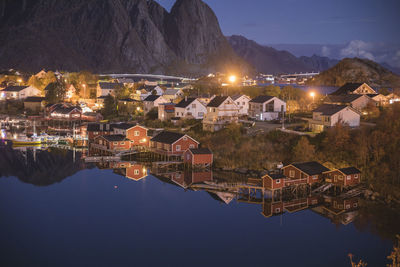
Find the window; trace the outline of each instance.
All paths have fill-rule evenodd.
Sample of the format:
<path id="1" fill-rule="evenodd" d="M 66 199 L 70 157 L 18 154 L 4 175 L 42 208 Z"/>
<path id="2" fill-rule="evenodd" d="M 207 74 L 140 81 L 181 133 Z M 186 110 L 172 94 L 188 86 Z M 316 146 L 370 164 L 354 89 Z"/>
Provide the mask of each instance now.
<path id="1" fill-rule="evenodd" d="M 134 131 L 134 136 L 139 136 L 140 134 L 140 132 L 138 131 Z"/>
<path id="2" fill-rule="evenodd" d="M 312 177 L 315 181 L 316 179 L 317 181 L 318 177 L 317 175 L 313 175 Z"/>
<path id="3" fill-rule="evenodd" d="M 204 115 L 204 113 L 202 112 L 198 112 L 198 117 L 203 117 Z"/>
<path id="4" fill-rule="evenodd" d="M 114 145 L 118 145 L 118 142 L 113 142 Z"/>
<path id="5" fill-rule="evenodd" d="M 181 146 L 180 145 L 176 145 L 176 151 L 180 151 L 181 150 Z"/>
<path id="6" fill-rule="evenodd" d="M 276 182 L 276 184 L 280 184 L 281 180 L 280 182 L 280 179 L 277 179 Z"/>
<path id="7" fill-rule="evenodd" d="M 188 161 L 189 159 L 190 161 L 190 153 L 188 153 L 186 157 Z"/>
<path id="8" fill-rule="evenodd" d="M 245 104 L 245 102 L 242 102 L 243 107 Z"/>
<path id="9" fill-rule="evenodd" d="M 192 108 L 195 109 L 196 108 L 196 104 L 192 104 Z"/>
<path id="10" fill-rule="evenodd" d="M 280 208 L 276 208 L 275 211 L 277 213 L 281 212 L 280 211 Z"/>
<path id="11" fill-rule="evenodd" d="M 139 174 L 139 170 L 137 169 L 135 169 L 134 172 L 135 175 L 138 175 Z"/>
<path id="12" fill-rule="evenodd" d="M 120 145 L 125 145 L 125 142 L 121 142 Z"/>
<path id="13" fill-rule="evenodd" d="M 237 102 L 237 105 L 240 105 L 240 102 Z"/>
<path id="14" fill-rule="evenodd" d="M 294 170 L 290 170 L 289 173 L 289 177 L 293 177 L 291 178 L 295 177 L 295 171 Z"/>
<path id="15" fill-rule="evenodd" d="M 358 203 L 354 203 L 353 206 L 353 207 L 357 207 L 358 205 Z"/>
<path id="16" fill-rule="evenodd" d="M 358 174 L 355 174 L 354 177 L 356 179 L 358 179 Z"/>
<path id="17" fill-rule="evenodd" d="M 350 180 L 351 178 L 351 176 L 349 174 L 347 177 L 347 180 Z"/>
<path id="18" fill-rule="evenodd" d="M 193 149 L 195 147 L 192 143 L 191 145 L 190 143 L 189 148 Z"/>
<path id="19" fill-rule="evenodd" d="M 186 135 L 185 137 L 184 135 L 183 140 L 185 140 L 186 142 L 187 138 Z"/>
<path id="20" fill-rule="evenodd" d="M 346 204 L 345 210 L 346 209 L 350 209 L 351 205 L 350 204 Z"/>
<path id="21" fill-rule="evenodd" d="M 339 180 L 343 180 L 343 176 L 341 175 L 339 175 L 338 178 Z"/>

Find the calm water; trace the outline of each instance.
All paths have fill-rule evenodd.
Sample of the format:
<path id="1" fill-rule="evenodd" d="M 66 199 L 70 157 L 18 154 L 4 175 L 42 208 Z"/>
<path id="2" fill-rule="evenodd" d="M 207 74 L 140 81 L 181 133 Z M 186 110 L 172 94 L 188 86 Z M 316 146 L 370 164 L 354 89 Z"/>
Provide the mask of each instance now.
<path id="1" fill-rule="evenodd" d="M 72 153 L 58 150 L 50 152 L 40 150 L 36 153 L 3 149 L 0 153 L 0 266 L 349 266 L 347 256 L 349 252 L 361 257 L 371 266 L 384 266 L 392 247 L 391 241 L 371 232 L 368 221 L 362 232 L 355 221 L 347 224 L 332 222 L 336 219 L 320 215 L 315 208 L 269 217 L 264 217 L 262 204 L 252 204 L 231 200 L 229 192 L 219 193 L 215 189 L 194 191 L 185 187 L 196 179 L 197 188 L 214 186 L 219 183 L 216 177 L 211 180 L 203 174 L 183 177 L 173 174 L 158 178 L 151 175 L 137 181 L 126 177 L 128 172 L 125 168 L 99 169 L 96 165 L 85 166 L 76 154 L 74 162 Z M 140 178 L 141 172 L 133 178 Z M 361 211 L 355 210 L 353 214 Z"/>

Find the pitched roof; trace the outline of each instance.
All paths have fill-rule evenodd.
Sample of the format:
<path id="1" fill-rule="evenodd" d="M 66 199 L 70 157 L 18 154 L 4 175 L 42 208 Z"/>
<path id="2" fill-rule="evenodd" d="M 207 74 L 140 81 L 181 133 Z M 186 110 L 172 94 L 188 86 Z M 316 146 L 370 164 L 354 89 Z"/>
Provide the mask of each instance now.
<path id="1" fill-rule="evenodd" d="M 119 83 L 103 82 L 99 82 L 99 85 L 101 89 L 112 90 L 116 89 L 119 86 L 123 86 L 123 84 Z"/>
<path id="2" fill-rule="evenodd" d="M 179 93 L 180 90 L 178 89 L 168 89 L 162 94 L 165 95 L 174 95 L 178 93 Z"/>
<path id="3" fill-rule="evenodd" d="M 117 123 L 119 124 L 115 124 L 114 123 L 113 128 L 119 129 L 123 129 L 126 130 L 131 128 L 135 126 L 136 126 L 136 124 L 124 123 Z"/>
<path id="4" fill-rule="evenodd" d="M 208 103 L 207 107 L 218 107 L 229 97 L 227 96 L 216 96 Z"/>
<path id="5" fill-rule="evenodd" d="M 119 102 L 140 102 L 138 100 L 129 98 L 124 98 L 126 99 L 118 99 Z"/>
<path id="6" fill-rule="evenodd" d="M 173 132 L 165 131 L 163 131 L 151 139 L 151 141 L 156 142 L 168 144 L 172 144 L 184 136 L 185 136 L 185 134 Z"/>
<path id="7" fill-rule="evenodd" d="M 40 97 L 30 96 L 32 97 L 28 97 L 23 101 L 26 102 L 41 102 L 45 100 L 45 97 Z"/>
<path id="8" fill-rule="evenodd" d="M 176 105 L 175 107 L 181 108 L 185 108 L 190 105 L 190 104 L 196 100 L 196 98 L 186 98 L 182 100 L 177 104 Z"/>
<path id="9" fill-rule="evenodd" d="M 115 124 L 96 123 L 89 123 L 87 126 L 87 131 L 113 131 L 114 127 Z M 106 125 L 109 125 L 108 129 L 106 129 Z M 102 125 L 103 129 L 100 129 Z"/>
<path id="10" fill-rule="evenodd" d="M 273 98 L 275 97 L 273 96 L 262 95 L 258 96 L 252 99 L 250 102 L 255 103 L 264 103 L 272 99 Z"/>
<path id="11" fill-rule="evenodd" d="M 267 175 L 273 179 L 274 180 L 279 179 L 283 179 L 287 177 L 283 174 L 281 173 L 268 173 L 265 175 Z"/>
<path id="12" fill-rule="evenodd" d="M 108 141 L 122 141 L 129 140 L 123 135 L 104 135 L 106 136 L 101 136 Z"/>
<path id="13" fill-rule="evenodd" d="M 233 101 L 234 99 L 234 101 L 238 99 L 243 96 L 247 96 L 243 94 L 236 94 L 232 96 L 231 97 Z"/>
<path id="14" fill-rule="evenodd" d="M 309 175 L 313 175 L 320 174 L 324 172 L 329 171 L 330 170 L 321 164 L 315 161 L 313 161 L 309 162 L 297 163 L 290 164 L 300 170 Z"/>
<path id="15" fill-rule="evenodd" d="M 4 92 L 18 92 L 30 86 L 9 86 L 4 89 L 0 91 Z"/>
<path id="16" fill-rule="evenodd" d="M 343 95 L 330 95 L 327 97 L 330 102 L 339 103 L 350 103 L 361 97 L 365 96 L 364 95 L 358 94 L 347 94 Z"/>
<path id="17" fill-rule="evenodd" d="M 339 171 L 347 175 L 356 174 L 361 173 L 361 171 L 354 167 L 346 167 L 348 168 L 343 168 L 339 169 Z"/>
<path id="18" fill-rule="evenodd" d="M 211 154 L 213 153 L 209 150 L 211 149 L 205 148 L 193 148 L 189 149 L 192 154 Z"/>
<path id="19" fill-rule="evenodd" d="M 142 101 L 153 102 L 159 98 L 160 97 L 162 96 L 159 95 L 150 95 L 148 96 Z"/>
<path id="20" fill-rule="evenodd" d="M 333 115 L 342 110 L 348 107 L 347 105 L 342 105 L 328 104 L 324 104 L 313 110 L 313 112 L 320 112 L 323 114 L 321 115 L 326 115 L 328 116 Z"/>
<path id="21" fill-rule="evenodd" d="M 329 95 L 333 95 L 348 94 L 354 91 L 362 85 L 364 83 L 346 83 L 334 92 Z"/>
<path id="22" fill-rule="evenodd" d="M 72 112 L 74 110 L 78 110 L 76 111 L 82 112 L 81 108 L 72 106 L 68 107 L 65 107 L 59 106 L 55 108 L 52 112 L 53 113 L 68 114 Z"/>

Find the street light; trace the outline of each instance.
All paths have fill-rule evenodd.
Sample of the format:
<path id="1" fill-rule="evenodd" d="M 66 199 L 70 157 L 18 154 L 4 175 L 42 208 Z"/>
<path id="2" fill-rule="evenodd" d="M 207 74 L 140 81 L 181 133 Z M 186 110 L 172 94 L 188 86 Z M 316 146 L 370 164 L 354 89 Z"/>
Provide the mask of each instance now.
<path id="1" fill-rule="evenodd" d="M 231 83 L 235 83 L 237 79 L 238 78 L 234 75 L 231 75 L 229 78 L 229 82 Z"/>
<path id="2" fill-rule="evenodd" d="M 314 103 L 315 97 L 315 92 L 310 92 L 310 96 L 312 97 Z"/>

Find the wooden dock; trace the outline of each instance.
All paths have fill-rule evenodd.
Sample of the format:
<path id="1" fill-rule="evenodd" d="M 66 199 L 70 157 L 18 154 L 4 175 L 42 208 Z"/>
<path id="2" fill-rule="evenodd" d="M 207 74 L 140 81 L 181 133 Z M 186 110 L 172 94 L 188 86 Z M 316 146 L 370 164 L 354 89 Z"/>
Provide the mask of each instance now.
<path id="1" fill-rule="evenodd" d="M 121 158 L 117 156 L 96 156 L 92 157 L 87 157 L 85 158 L 85 162 L 117 162 L 121 160 Z"/>

